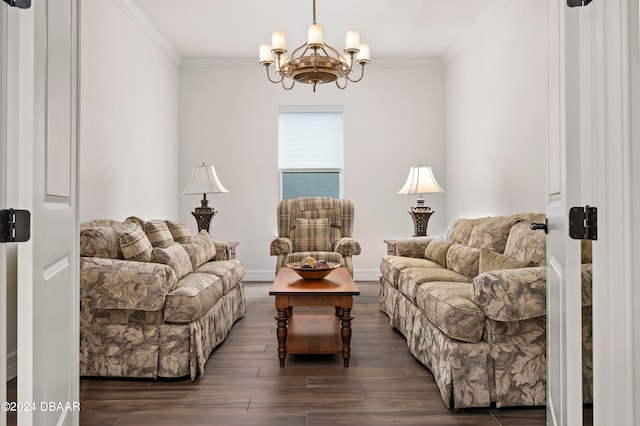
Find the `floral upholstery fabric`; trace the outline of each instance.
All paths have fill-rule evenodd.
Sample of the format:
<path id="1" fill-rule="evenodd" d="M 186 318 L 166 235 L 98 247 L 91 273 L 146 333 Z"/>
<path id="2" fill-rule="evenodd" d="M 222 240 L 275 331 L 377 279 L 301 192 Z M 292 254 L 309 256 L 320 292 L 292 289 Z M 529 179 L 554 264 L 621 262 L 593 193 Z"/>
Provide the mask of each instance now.
<path id="1" fill-rule="evenodd" d="M 213 242 L 207 234 L 204 244 L 213 260 L 207 260 L 196 273 L 190 272 L 178 281 L 175 270 L 168 265 L 137 260 L 133 261 L 96 257 L 96 253 L 117 256 L 116 250 L 109 251 L 115 241 L 120 242 L 127 231 L 144 236 L 150 249 L 150 243 L 135 218 L 130 218 L 124 223 L 105 220 L 93 221 L 80 225 L 85 238 L 84 253 L 93 255 L 80 257 L 80 375 L 85 376 L 157 378 L 189 376 L 193 379 L 204 372 L 204 366 L 212 350 L 222 342 L 236 320 L 244 316 L 246 309 L 242 280 L 245 271 L 239 260 L 229 260 L 229 245 L 223 242 Z M 193 267 L 180 243 L 164 248 L 156 248 L 156 253 L 171 255 L 170 251 L 181 250 L 184 255 L 182 260 L 188 269 Z M 95 230 L 102 227 L 116 230 Z"/>
<path id="2" fill-rule="evenodd" d="M 202 273 L 192 273 L 179 280 L 175 289 L 166 296 L 164 311 L 164 318 L 166 322 L 177 323 L 187 323 L 195 320 L 211 309 L 217 300 L 219 300 L 223 293 L 223 287 L 222 282 L 219 277 L 210 274 Z"/>
<path id="3" fill-rule="evenodd" d="M 193 271 L 192 265 L 189 256 L 183 247 L 178 243 L 174 243 L 174 244 L 165 248 L 155 247 L 152 252 L 151 258 L 151 262 L 164 264 L 169 266 L 173 269 L 177 279 L 179 279 Z"/>
<path id="4" fill-rule="evenodd" d="M 354 206 L 351 200 L 324 197 L 299 197 L 301 198 L 283 200 L 278 203 L 277 210 L 277 238 L 270 243 L 270 255 L 277 256 L 276 263 L 276 273 L 286 264 L 301 260 L 301 253 L 314 253 L 313 257 L 335 262 L 344 265 L 352 276 L 353 274 L 353 263 L 352 256 L 359 254 L 361 249 L 357 241 L 353 239 Z M 315 230 L 316 232 L 322 228 L 322 237 L 319 243 L 324 246 L 325 241 L 324 218 L 329 224 L 329 243 L 327 248 L 323 250 L 317 245 L 311 245 L 309 230 Z M 309 229 L 302 237 L 308 240 L 299 242 L 297 238 L 300 231 L 300 225 L 303 221 L 314 226 L 308 225 Z M 322 226 L 319 226 L 317 220 L 322 220 Z"/>
<path id="5" fill-rule="evenodd" d="M 446 255 L 446 260 L 447 268 L 463 275 L 471 279 L 479 274 L 479 264 L 480 250 L 476 248 L 468 247 L 458 243 L 454 243 L 449 248 Z"/>
<path id="6" fill-rule="evenodd" d="M 483 336 L 485 315 L 482 311 L 471 299 L 472 287 L 471 283 L 447 282 L 430 282 L 420 286 L 416 293 L 416 305 L 431 322 L 446 335 L 454 339 L 472 343 L 479 342 Z"/>
<path id="7" fill-rule="evenodd" d="M 501 218 L 464 219 L 455 220 L 445 240 L 452 243 L 447 253 L 446 269 L 437 263 L 427 259 L 410 248 L 404 252 L 405 256 L 384 256 L 380 264 L 379 307 L 389 318 L 390 325 L 405 336 L 410 353 L 433 373 L 446 407 L 499 407 L 541 405 L 546 404 L 546 269 L 545 265 L 546 239 L 544 232 L 530 230 L 530 222 L 544 222 L 544 214 L 525 213 Z M 582 342 L 583 402 L 593 402 L 592 323 L 592 267 L 589 263 L 589 248 L 583 247 L 582 284 Z M 500 269 L 479 273 L 480 252 L 495 258 L 490 268 L 508 266 L 535 265 L 514 269 Z M 421 241 L 402 243 L 405 247 L 429 247 Z M 461 278 L 458 282 L 437 274 L 455 273 Z M 504 258 L 495 256 L 504 240 Z"/>
<path id="8" fill-rule="evenodd" d="M 487 272 L 504 269 L 513 269 L 537 266 L 534 262 L 523 261 L 519 260 L 511 259 L 506 256 L 497 253 L 490 249 L 482 248 L 480 252 L 479 273 Z"/>
<path id="9" fill-rule="evenodd" d="M 120 245 L 120 238 L 122 233 L 118 226 L 94 226 L 81 229 L 80 234 L 80 255 L 90 257 L 98 257 L 110 259 L 124 259 Z"/>
<path id="10" fill-rule="evenodd" d="M 514 224 L 523 220 L 516 216 L 509 216 L 507 217 L 494 217 L 482 218 L 473 220 L 474 224 L 469 239 L 468 246 L 476 248 L 487 248 L 495 251 L 499 253 L 503 253 L 506 245 L 510 230 Z"/>
<path id="11" fill-rule="evenodd" d="M 424 237 L 419 237 L 404 239 L 400 239 L 396 240 L 394 247 L 396 256 L 420 258 L 424 258 L 426 248 L 432 240 L 439 239 L 438 237 L 432 236 L 428 236 Z"/>
<path id="12" fill-rule="evenodd" d="M 451 270 L 443 268 L 431 268 L 413 267 L 404 269 L 399 275 L 398 284 L 398 288 L 411 302 L 415 302 L 416 298 L 416 293 L 418 289 L 422 284 L 430 282 L 470 282 L 469 278 L 463 275 Z"/>
<path id="13" fill-rule="evenodd" d="M 474 299 L 483 309 L 487 317 L 499 321 L 514 321 L 546 315 L 546 267 L 534 267 L 509 270 L 502 270 L 484 273 L 475 278 L 473 282 L 474 292 Z"/>
<path id="14" fill-rule="evenodd" d="M 430 242 L 424 252 L 424 257 L 429 260 L 433 261 L 445 268 L 447 267 L 446 261 L 446 257 L 449 247 L 455 242 L 451 241 L 436 240 Z"/>

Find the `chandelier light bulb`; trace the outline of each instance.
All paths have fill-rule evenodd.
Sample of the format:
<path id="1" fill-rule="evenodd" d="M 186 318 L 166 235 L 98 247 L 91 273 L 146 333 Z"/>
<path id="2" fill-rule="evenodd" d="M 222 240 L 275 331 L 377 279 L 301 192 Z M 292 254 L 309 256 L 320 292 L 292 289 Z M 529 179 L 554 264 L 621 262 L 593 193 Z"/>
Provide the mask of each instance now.
<path id="1" fill-rule="evenodd" d="M 272 50 L 272 46 L 269 44 L 261 44 L 259 47 L 259 53 L 260 63 L 263 65 L 270 65 L 273 61 Z"/>
<path id="2" fill-rule="evenodd" d="M 346 34 L 345 48 L 344 51 L 347 52 L 357 52 L 359 49 L 359 44 L 360 44 L 359 40 L 360 38 L 359 31 L 355 30 L 349 30 Z"/>
<path id="3" fill-rule="evenodd" d="M 360 63 L 370 63 L 370 58 L 369 47 L 368 43 L 360 43 L 359 50 L 360 50 L 358 56 L 357 61 Z"/>
<path id="4" fill-rule="evenodd" d="M 286 41 L 285 32 L 280 30 L 277 30 L 272 33 L 272 49 L 276 52 L 283 51 L 281 52 L 286 52 Z"/>
<path id="5" fill-rule="evenodd" d="M 323 44 L 322 25 L 318 24 L 312 24 L 308 26 L 308 45 L 312 47 L 314 46 L 318 47 Z"/>

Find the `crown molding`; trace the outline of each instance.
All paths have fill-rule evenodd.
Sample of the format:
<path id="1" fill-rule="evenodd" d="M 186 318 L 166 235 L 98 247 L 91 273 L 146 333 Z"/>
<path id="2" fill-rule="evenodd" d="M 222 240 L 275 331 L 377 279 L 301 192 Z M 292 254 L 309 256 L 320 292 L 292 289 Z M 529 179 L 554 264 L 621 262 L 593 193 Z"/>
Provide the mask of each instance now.
<path id="1" fill-rule="evenodd" d="M 158 29 L 148 18 L 140 8 L 131 0 L 111 0 L 122 9 L 125 13 L 149 38 L 175 65 L 180 67 L 183 60 L 183 58 L 175 48 L 162 34 Z"/>
<path id="2" fill-rule="evenodd" d="M 210 68 L 214 69 L 219 68 L 256 68 L 261 67 L 257 58 L 183 58 L 180 68 L 203 69 Z M 414 59 L 402 58 L 374 58 L 367 69 L 374 68 L 388 69 L 393 68 L 418 68 L 441 69 L 445 66 L 440 58 L 418 58 Z"/>

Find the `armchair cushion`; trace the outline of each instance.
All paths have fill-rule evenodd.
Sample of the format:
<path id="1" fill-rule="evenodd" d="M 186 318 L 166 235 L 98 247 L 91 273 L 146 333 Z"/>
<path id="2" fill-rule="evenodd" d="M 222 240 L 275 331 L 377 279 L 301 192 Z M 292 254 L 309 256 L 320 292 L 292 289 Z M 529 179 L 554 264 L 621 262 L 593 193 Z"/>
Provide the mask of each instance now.
<path id="1" fill-rule="evenodd" d="M 329 218 L 315 219 L 296 218 L 295 222 L 295 226 L 291 233 L 294 247 L 294 251 L 298 252 L 303 251 L 331 251 L 330 227 Z"/>
<path id="2" fill-rule="evenodd" d="M 528 267 L 537 266 L 534 262 L 530 262 L 512 259 L 486 248 L 481 248 L 480 254 L 479 273 L 488 272 L 496 270 L 509 269 L 514 269 Z"/>
<path id="3" fill-rule="evenodd" d="M 165 248 L 156 247 L 152 250 L 151 261 L 155 263 L 161 263 L 170 266 L 174 271 L 178 280 L 179 280 L 184 276 L 192 272 L 193 270 L 192 264 L 189 256 L 181 244 L 175 243 L 174 244 Z"/>
<path id="4" fill-rule="evenodd" d="M 175 242 L 164 220 L 151 220 L 144 223 L 142 228 L 153 247 L 167 247 Z"/>
<path id="5" fill-rule="evenodd" d="M 359 243 L 354 239 L 345 237 L 338 240 L 334 248 L 334 251 L 343 255 L 344 256 L 348 256 L 359 255 L 361 252 L 361 248 Z"/>
<path id="6" fill-rule="evenodd" d="M 120 240 L 120 245 L 124 259 L 129 260 L 143 262 L 149 262 L 151 257 L 152 249 L 152 245 L 141 227 L 134 223 L 127 223 L 123 230 Z"/>

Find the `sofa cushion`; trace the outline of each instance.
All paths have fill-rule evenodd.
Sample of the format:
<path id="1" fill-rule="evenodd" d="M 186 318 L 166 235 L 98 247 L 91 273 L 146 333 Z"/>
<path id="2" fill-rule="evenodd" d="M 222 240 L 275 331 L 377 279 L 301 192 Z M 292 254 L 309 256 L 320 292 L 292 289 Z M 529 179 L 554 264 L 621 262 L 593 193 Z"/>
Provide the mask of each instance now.
<path id="1" fill-rule="evenodd" d="M 471 283 L 449 282 L 429 282 L 419 287 L 416 294 L 416 305 L 429 320 L 445 334 L 454 339 L 475 343 L 481 340 L 484 328 L 485 316 L 482 310 L 472 301 L 473 287 Z"/>
<path id="2" fill-rule="evenodd" d="M 190 259 L 192 265 L 192 269 L 195 270 L 200 266 L 205 263 L 209 260 L 209 255 L 204 244 L 200 244 L 195 241 L 190 241 L 192 242 L 182 244 Z"/>
<path id="3" fill-rule="evenodd" d="M 220 261 L 209 261 L 198 268 L 195 272 L 198 273 L 206 273 L 220 277 L 223 285 L 223 293 L 226 294 L 231 289 L 240 283 L 244 275 L 244 268 L 241 262 L 235 259 Z"/>
<path id="4" fill-rule="evenodd" d="M 471 219 L 463 218 L 459 218 L 454 221 L 453 227 L 449 236 L 449 240 L 465 245 L 467 245 L 475 222 Z"/>
<path id="5" fill-rule="evenodd" d="M 120 238 L 122 234 L 121 229 L 116 226 L 96 226 L 94 227 L 87 227 L 80 230 L 80 256 L 91 257 L 96 257 L 114 259 L 124 259 L 120 245 Z"/>
<path id="6" fill-rule="evenodd" d="M 476 219 L 473 221 L 474 225 L 469 238 L 468 246 L 476 248 L 488 248 L 500 253 L 504 252 L 510 230 L 514 224 L 523 220 L 517 216 L 511 216 L 503 217 L 499 216 Z"/>
<path id="7" fill-rule="evenodd" d="M 533 262 L 512 259 L 486 248 L 482 248 L 480 252 L 479 273 L 487 272 L 504 269 L 513 269 L 536 266 Z"/>
<path id="8" fill-rule="evenodd" d="M 143 223 L 143 229 L 153 247 L 167 247 L 175 242 L 164 220 L 151 220 Z"/>
<path id="9" fill-rule="evenodd" d="M 479 274 L 479 262 L 480 250 L 477 248 L 468 247 L 458 243 L 453 243 L 447 251 L 446 262 L 448 268 L 471 279 Z"/>
<path id="10" fill-rule="evenodd" d="M 448 269 L 442 268 L 434 268 L 413 267 L 405 269 L 400 272 L 398 282 L 398 289 L 403 294 L 413 303 L 415 303 L 416 297 L 416 292 L 421 285 L 428 282 L 438 282 L 442 281 L 461 282 L 470 282 L 470 279 L 463 275 Z"/>
<path id="11" fill-rule="evenodd" d="M 191 232 L 186 222 L 182 221 L 176 221 L 166 220 L 165 222 L 169 230 L 174 241 L 180 243 L 187 243 L 191 242 L 192 238 Z"/>
<path id="12" fill-rule="evenodd" d="M 447 252 L 450 247 L 454 242 L 453 241 L 433 240 L 429 244 L 425 250 L 424 257 L 429 260 L 433 261 L 446 268 L 446 256 Z"/>
<path id="13" fill-rule="evenodd" d="M 515 224 L 510 231 L 506 246 L 504 251 L 504 255 L 510 258 L 523 261 L 528 261 L 532 262 L 537 266 L 541 266 L 545 264 L 546 254 L 546 235 L 543 231 L 529 229 L 531 222 L 526 221 Z M 544 223 L 544 215 L 540 215 L 539 220 Z"/>
<path id="14" fill-rule="evenodd" d="M 155 263 L 161 263 L 170 266 L 174 271 L 178 280 L 193 271 L 192 265 L 189 256 L 183 247 L 177 243 L 174 244 L 165 248 L 159 247 L 152 248 L 151 261 Z"/>
<path id="15" fill-rule="evenodd" d="M 207 231 L 203 229 L 196 235 L 192 238 L 192 242 L 196 244 L 200 245 L 204 248 L 205 252 L 205 257 L 207 261 L 214 258 L 216 255 L 216 248 L 215 244 Z"/>
<path id="16" fill-rule="evenodd" d="M 132 222 L 128 222 L 123 228 L 122 234 L 120 238 L 120 245 L 124 259 L 128 260 L 144 262 L 149 262 L 151 257 L 152 247 L 151 243 L 140 226 Z"/>
<path id="17" fill-rule="evenodd" d="M 210 310 L 223 294 L 223 287 L 222 282 L 219 277 L 205 273 L 192 273 L 185 276 L 177 282 L 175 289 L 166 296 L 164 311 L 164 318 L 166 322 L 181 323 L 188 323 L 197 319 Z"/>
<path id="18" fill-rule="evenodd" d="M 293 241 L 294 251 L 298 252 L 303 251 L 331 251 L 331 246 L 330 227 L 329 218 L 314 219 L 296 218 L 294 228 L 291 232 L 291 238 Z"/>
<path id="19" fill-rule="evenodd" d="M 405 269 L 411 267 L 436 268 L 442 268 L 442 266 L 435 262 L 427 259 L 408 257 L 387 255 L 382 258 L 380 265 L 380 271 L 383 277 L 390 283 L 395 286 L 397 286 L 400 272 Z"/>

